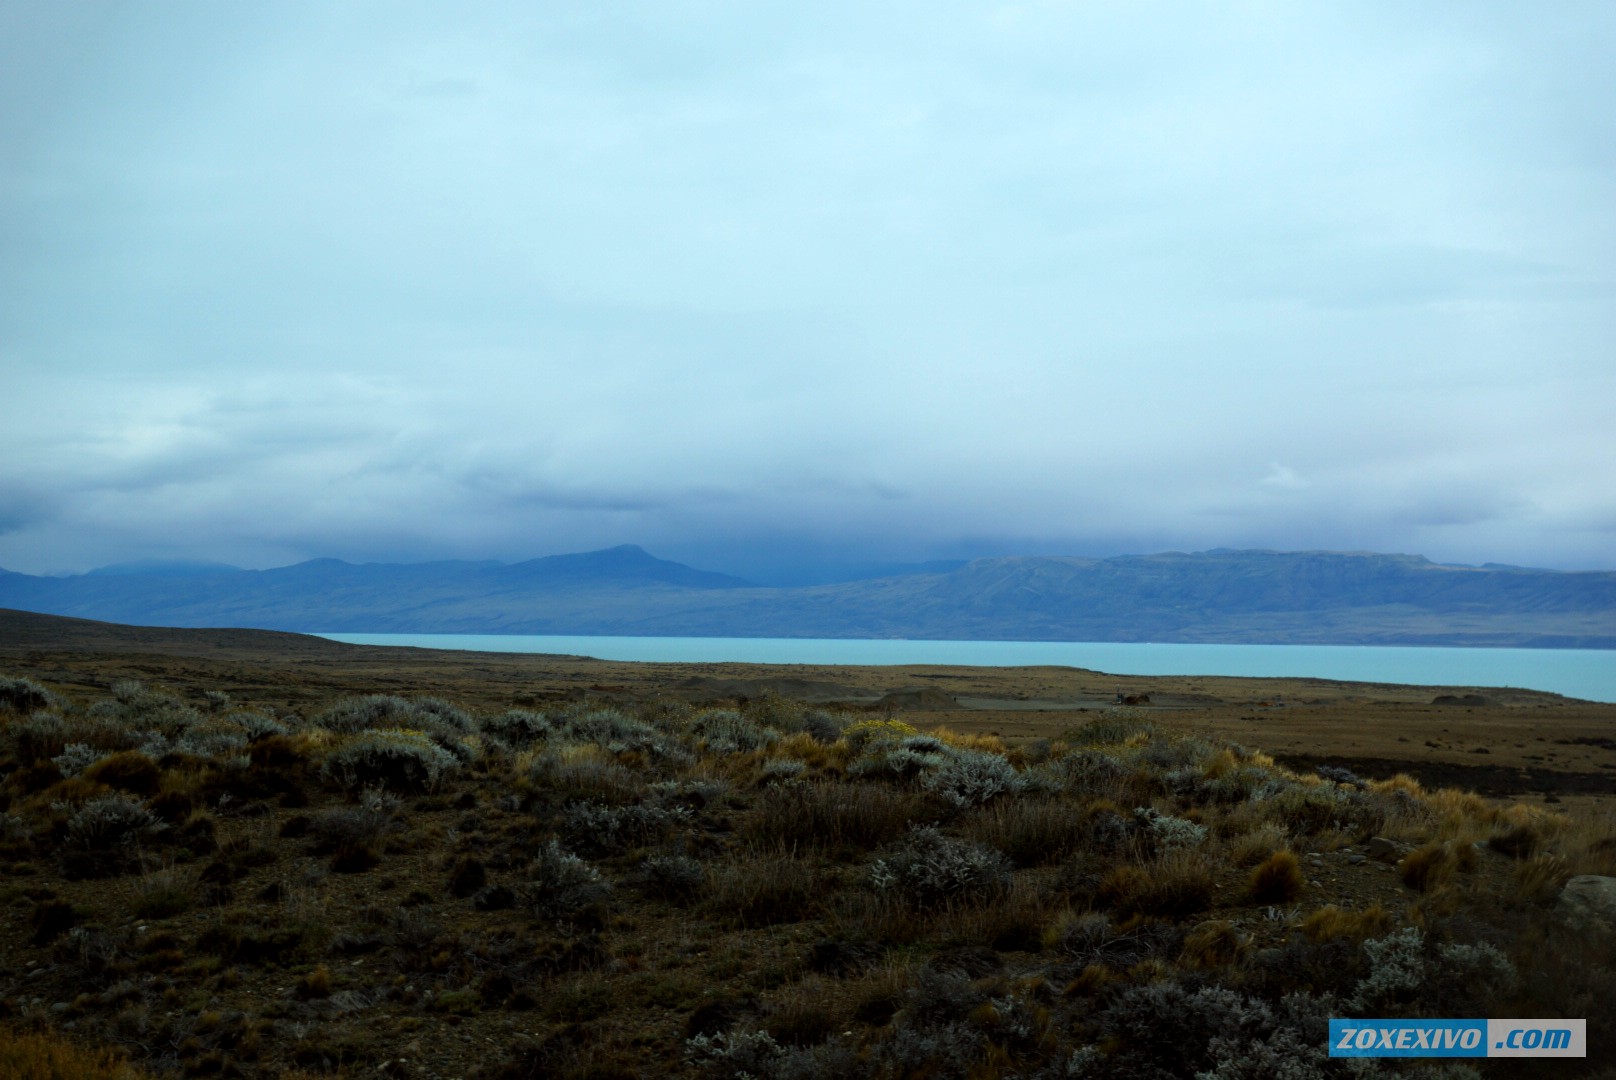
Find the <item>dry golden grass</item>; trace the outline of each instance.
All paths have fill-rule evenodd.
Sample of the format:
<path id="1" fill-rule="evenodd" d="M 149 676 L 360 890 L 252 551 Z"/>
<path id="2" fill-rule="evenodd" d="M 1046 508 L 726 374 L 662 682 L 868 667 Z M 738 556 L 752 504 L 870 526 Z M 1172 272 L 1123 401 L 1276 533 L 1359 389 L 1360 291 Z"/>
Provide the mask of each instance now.
<path id="1" fill-rule="evenodd" d="M 1240 868 L 1250 867 L 1262 862 L 1284 848 L 1287 840 L 1284 830 L 1274 822 L 1263 822 L 1235 836 L 1228 842 L 1227 857 L 1232 864 Z"/>
<path id="2" fill-rule="evenodd" d="M 1007 750 L 1001 737 L 993 734 L 975 733 L 964 733 L 953 730 L 945 726 L 938 726 L 929 733 L 945 743 L 960 749 L 965 749 L 1003 755 Z"/>
<path id="3" fill-rule="evenodd" d="M 1052 915 L 1054 901 L 1034 884 L 1024 879 L 1014 879 L 1005 893 L 988 903 L 962 903 L 953 905 L 937 913 L 933 925 L 935 933 L 943 939 L 961 943 L 987 946 L 1000 951 L 1038 951 L 1044 928 Z"/>
<path id="4" fill-rule="evenodd" d="M 1306 881 L 1296 856 L 1287 849 L 1276 852 L 1254 868 L 1247 881 L 1247 897 L 1253 904 L 1288 904 L 1299 898 L 1306 887 Z"/>
<path id="5" fill-rule="evenodd" d="M 1208 969 L 1228 966 L 1241 960 L 1249 951 L 1250 941 L 1228 920 L 1218 919 L 1200 923 L 1186 936 L 1178 963 L 1192 969 Z"/>
<path id="6" fill-rule="evenodd" d="M 0 1025 L 0 1076 L 10 1080 L 146 1080 L 148 1074 L 127 1063 L 121 1055 L 109 1050 L 88 1050 L 51 1033 L 19 1032 Z"/>
<path id="7" fill-rule="evenodd" d="M 1322 943 L 1340 939 L 1359 941 L 1382 936 L 1394 927 L 1394 918 L 1381 904 L 1375 903 L 1362 910 L 1345 910 L 1331 904 L 1315 911 L 1304 920 L 1301 926 L 1302 932 L 1311 942 Z"/>
<path id="8" fill-rule="evenodd" d="M 1198 914 L 1211 907 L 1215 884 L 1213 864 L 1201 853 L 1183 851 L 1170 853 L 1142 867 L 1127 865 L 1116 867 L 1102 879 L 1097 894 L 1097 902 L 1112 909 L 1121 917 L 1144 915 L 1180 919 Z"/>
<path id="9" fill-rule="evenodd" d="M 1547 854 L 1524 860 L 1517 865 L 1513 873 L 1514 895 L 1521 901 L 1536 904 L 1547 903 L 1553 900 L 1573 874 L 1572 865 L 1561 855 Z"/>
<path id="10" fill-rule="evenodd" d="M 1457 867 L 1447 844 L 1432 841 L 1408 853 L 1400 862 L 1398 868 L 1400 877 L 1404 884 L 1420 892 L 1428 892 L 1446 883 Z"/>

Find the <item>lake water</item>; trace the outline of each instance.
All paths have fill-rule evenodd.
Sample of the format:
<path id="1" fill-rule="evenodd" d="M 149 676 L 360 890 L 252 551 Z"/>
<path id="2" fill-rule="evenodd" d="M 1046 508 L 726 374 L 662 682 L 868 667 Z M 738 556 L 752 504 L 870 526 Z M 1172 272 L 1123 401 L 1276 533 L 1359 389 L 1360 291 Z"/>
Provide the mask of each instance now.
<path id="1" fill-rule="evenodd" d="M 1526 688 L 1602 702 L 1616 702 L 1616 650 L 1478 649 L 1419 647 L 816 639 L 332 633 L 321 636 L 347 643 L 480 651 L 584 655 L 609 660 L 676 662 L 734 662 L 780 664 L 1025 666 L 1040 665 L 1072 666 L 1119 675 L 1204 675 L 1314 678 L 1436 686 Z"/>

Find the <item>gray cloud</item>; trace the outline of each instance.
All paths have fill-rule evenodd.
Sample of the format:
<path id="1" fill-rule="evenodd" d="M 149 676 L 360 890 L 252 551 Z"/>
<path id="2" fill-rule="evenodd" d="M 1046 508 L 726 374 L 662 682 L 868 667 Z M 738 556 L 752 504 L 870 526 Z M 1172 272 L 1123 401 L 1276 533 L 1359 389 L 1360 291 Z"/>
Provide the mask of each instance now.
<path id="1" fill-rule="evenodd" d="M 1216 8 L 830 5 L 802 15 L 738 4 L 643 4 L 562 12 L 523 5 L 284 4 L 251 9 L 184 3 L 81 11 L 12 5 L 0 19 L 0 386 L 13 418 L 0 432 L 0 566 L 54 571 L 153 554 L 264 564 L 311 556 L 513 558 L 626 541 L 765 567 L 1035 550 L 1087 553 L 1232 545 L 1389 548 L 1459 560 L 1608 566 L 1616 435 L 1604 414 L 1616 394 L 1616 159 L 1604 114 L 1616 88 L 1616 15 L 1602 3 L 1561 5 L 1552 19 L 1506 4 L 1317 6 L 1253 17 Z"/>

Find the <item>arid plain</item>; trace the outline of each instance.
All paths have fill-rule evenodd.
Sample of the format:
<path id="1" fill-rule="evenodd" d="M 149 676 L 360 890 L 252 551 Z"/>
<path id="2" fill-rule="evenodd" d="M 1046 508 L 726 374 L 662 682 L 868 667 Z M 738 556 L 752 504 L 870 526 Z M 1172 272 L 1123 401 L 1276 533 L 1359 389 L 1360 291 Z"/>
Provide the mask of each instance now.
<path id="1" fill-rule="evenodd" d="M 1564 800 L 1587 811 L 1616 812 L 1616 706 L 1520 689 L 1416 686 L 1309 679 L 1118 675 L 1065 667 L 848 666 L 613 662 L 578 656 L 527 655 L 345 645 L 310 636 L 261 631 L 141 628 L 16 612 L 0 612 L 0 669 L 72 688 L 102 692 L 117 678 L 145 679 L 182 691 L 225 690 L 238 704 L 292 708 L 344 694 L 388 693 L 437 695 L 481 709 L 591 699 L 617 704 L 665 696 L 703 705 L 773 694 L 796 701 L 906 716 L 914 724 L 1001 735 L 1008 743 L 1054 737 L 1131 697 L 1149 699 L 1130 706 L 1164 726 L 1250 744 L 1300 768 L 1335 763 L 1375 778 L 1406 772 L 1430 786 L 1457 787 L 1489 796 Z"/>
<path id="2" fill-rule="evenodd" d="M 0 1074 L 28 1077 L 459 1078 L 809 1077 L 1124 1078 L 1345 1076 L 1323 1050 L 1327 1015 L 1587 1017 L 1590 1055 L 1579 1062 L 1485 1063 L 1481 1072 L 1370 1071 L 1363 1076 L 1616 1076 L 1616 929 L 1567 907 L 1567 894 L 1616 879 L 1616 706 L 1491 687 L 1413 687 L 1298 679 L 1134 678 L 1074 669 L 642 663 L 358 646 L 273 631 L 145 629 L 0 610 L 0 897 Z"/>

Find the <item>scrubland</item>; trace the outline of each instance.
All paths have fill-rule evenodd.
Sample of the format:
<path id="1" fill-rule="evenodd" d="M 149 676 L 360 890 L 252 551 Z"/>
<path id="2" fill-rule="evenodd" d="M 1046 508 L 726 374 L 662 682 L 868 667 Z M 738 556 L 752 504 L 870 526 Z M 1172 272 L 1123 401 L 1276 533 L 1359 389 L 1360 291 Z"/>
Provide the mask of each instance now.
<path id="1" fill-rule="evenodd" d="M 1129 1078 L 1615 1076 L 1616 939 L 1596 926 L 1569 923 L 1555 901 L 1573 875 L 1616 875 L 1616 827 L 1608 818 L 1424 787 L 1405 775 L 1369 781 L 1343 768 L 1289 771 L 1257 748 L 1162 728 L 1136 708 L 1100 710 L 1058 737 L 1018 742 L 928 727 L 922 718 L 816 707 L 766 694 L 726 708 L 667 698 L 487 709 L 414 694 L 335 695 L 291 708 L 236 705 L 226 691 L 173 691 L 125 678 L 100 695 L 0 677 L 0 1075 L 23 1077 L 294 1077 Z M 1586 1017 L 1591 1046 L 1584 1062 L 1330 1062 L 1325 1029 L 1330 1016 Z"/>

